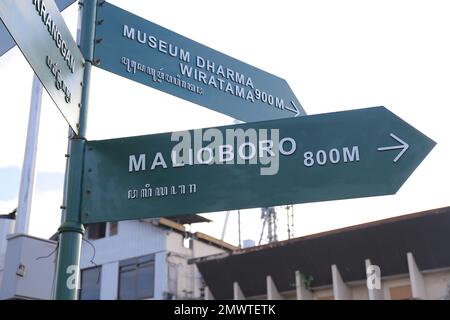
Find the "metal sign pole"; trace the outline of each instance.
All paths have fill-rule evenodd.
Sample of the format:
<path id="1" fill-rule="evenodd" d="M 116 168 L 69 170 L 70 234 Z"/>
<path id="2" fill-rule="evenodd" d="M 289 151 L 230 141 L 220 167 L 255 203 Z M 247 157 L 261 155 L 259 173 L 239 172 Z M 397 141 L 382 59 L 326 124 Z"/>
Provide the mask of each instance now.
<path id="1" fill-rule="evenodd" d="M 92 64 L 95 32 L 95 25 L 97 4 L 97 0 L 85 0 L 84 3 L 79 2 L 82 7 L 82 18 L 80 37 L 80 49 L 86 62 L 84 71 L 82 87 L 82 95 L 78 135 L 73 134 L 70 140 L 68 172 L 65 188 L 66 201 L 63 213 L 62 224 L 58 230 L 59 234 L 59 242 L 56 275 L 55 300 L 76 300 L 80 276 L 79 271 L 82 237 L 84 233 L 84 228 L 81 222 L 81 207 L 82 185 L 83 163 L 85 148 L 85 139 L 87 119 L 90 73 Z"/>

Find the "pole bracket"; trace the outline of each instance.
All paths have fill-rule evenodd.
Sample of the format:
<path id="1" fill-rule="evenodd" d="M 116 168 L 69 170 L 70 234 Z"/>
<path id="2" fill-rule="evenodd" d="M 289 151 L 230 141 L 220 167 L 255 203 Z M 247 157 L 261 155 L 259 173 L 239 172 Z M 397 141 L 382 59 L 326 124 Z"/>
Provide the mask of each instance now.
<path id="1" fill-rule="evenodd" d="M 74 232 L 79 233 L 83 235 L 85 233 L 85 229 L 81 223 L 71 222 L 72 221 L 69 221 L 65 222 L 59 227 L 58 232 L 60 234 L 64 232 Z"/>

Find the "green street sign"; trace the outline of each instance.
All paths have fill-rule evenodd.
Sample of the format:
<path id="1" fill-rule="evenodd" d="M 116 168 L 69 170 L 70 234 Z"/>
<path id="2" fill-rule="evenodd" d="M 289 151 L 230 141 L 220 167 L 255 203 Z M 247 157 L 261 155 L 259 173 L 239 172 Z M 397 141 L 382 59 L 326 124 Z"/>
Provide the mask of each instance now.
<path id="1" fill-rule="evenodd" d="M 87 142 L 83 180 L 82 219 L 83 223 L 159 217 L 240 209 L 394 194 L 433 148 L 436 143 L 382 106 L 356 110 L 196 130 Z"/>
<path id="2" fill-rule="evenodd" d="M 54 1 L 50 0 L 32 0 L 28 1 L 6 0 L 0 0 L 0 18 L 13 38 L 54 102 L 74 131 L 78 133 L 78 125 L 80 109 L 84 61 L 83 57 L 71 35 Z"/>
<path id="3" fill-rule="evenodd" d="M 0 57 L 15 46 L 15 44 L 14 40 L 9 34 L 7 30 L 4 26 L 4 25 L 0 23 Z M 72 4 L 76 0 L 56 0 L 55 2 L 58 7 L 60 11 L 62 11 Z"/>
<path id="4" fill-rule="evenodd" d="M 246 122 L 267 120 L 305 115 L 304 110 L 285 80 L 226 55 L 105 2 L 97 10 L 96 38 L 94 56 L 98 67 L 129 79 Z"/>

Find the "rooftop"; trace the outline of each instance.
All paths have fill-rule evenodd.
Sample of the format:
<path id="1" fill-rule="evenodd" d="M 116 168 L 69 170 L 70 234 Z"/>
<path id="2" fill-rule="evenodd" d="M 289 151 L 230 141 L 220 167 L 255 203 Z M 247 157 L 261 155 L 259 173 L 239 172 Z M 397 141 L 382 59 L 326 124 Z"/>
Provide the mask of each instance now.
<path id="1" fill-rule="evenodd" d="M 406 258 L 407 252 L 412 252 L 420 270 L 430 270 L 450 267 L 450 207 L 445 207 L 329 231 L 256 247 L 248 248 L 203 258 L 193 259 L 211 291 L 216 299 L 229 299 L 233 296 L 232 283 L 237 281 L 246 296 L 257 296 L 265 291 L 265 277 L 270 274 L 281 292 L 294 289 L 295 280 L 292 276 L 296 270 L 313 277 L 312 287 L 328 286 L 332 284 L 330 265 L 336 264 L 345 282 L 366 280 L 365 259 L 370 259 L 372 263 L 380 266 L 383 277 L 408 273 Z"/>

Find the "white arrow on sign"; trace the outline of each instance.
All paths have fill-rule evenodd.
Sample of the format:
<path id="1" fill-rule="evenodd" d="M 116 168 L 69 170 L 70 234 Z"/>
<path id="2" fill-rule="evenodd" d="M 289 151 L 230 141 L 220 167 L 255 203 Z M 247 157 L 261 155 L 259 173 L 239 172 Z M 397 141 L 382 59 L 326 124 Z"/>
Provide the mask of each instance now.
<path id="1" fill-rule="evenodd" d="M 390 132 L 390 136 L 394 139 L 401 144 L 401 145 L 386 147 L 380 147 L 376 150 L 381 151 L 386 151 L 391 150 L 402 149 L 401 151 L 396 157 L 393 161 L 394 163 L 398 161 L 400 158 L 406 151 L 409 147 L 409 145 L 394 134 Z"/>
<path id="2" fill-rule="evenodd" d="M 294 108 L 292 108 L 288 106 L 283 107 L 285 108 L 285 109 L 290 111 L 294 113 L 296 118 L 300 113 L 299 110 L 293 101 L 291 101 L 291 103 L 293 107 Z"/>

